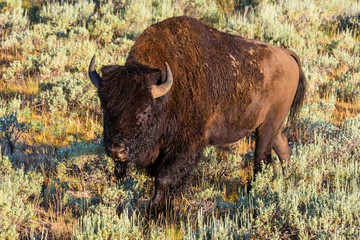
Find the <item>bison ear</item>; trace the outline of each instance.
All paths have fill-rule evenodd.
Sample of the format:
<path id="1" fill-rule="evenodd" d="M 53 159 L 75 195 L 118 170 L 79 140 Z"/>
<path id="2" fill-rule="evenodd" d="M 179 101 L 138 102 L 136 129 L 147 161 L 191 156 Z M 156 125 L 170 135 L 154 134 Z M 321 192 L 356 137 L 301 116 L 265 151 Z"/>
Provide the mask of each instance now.
<path id="1" fill-rule="evenodd" d="M 168 63 L 165 62 L 166 68 L 166 74 L 162 80 L 163 80 L 162 83 L 158 84 L 154 84 L 151 88 L 151 92 L 154 99 L 161 97 L 168 93 L 172 86 L 173 82 L 173 78 L 171 70 L 168 64 Z"/>
<path id="2" fill-rule="evenodd" d="M 94 86 L 98 89 L 99 89 L 100 83 L 102 80 L 101 78 L 96 71 L 95 66 L 95 55 L 94 55 L 91 60 L 88 71 L 89 77 Z"/>

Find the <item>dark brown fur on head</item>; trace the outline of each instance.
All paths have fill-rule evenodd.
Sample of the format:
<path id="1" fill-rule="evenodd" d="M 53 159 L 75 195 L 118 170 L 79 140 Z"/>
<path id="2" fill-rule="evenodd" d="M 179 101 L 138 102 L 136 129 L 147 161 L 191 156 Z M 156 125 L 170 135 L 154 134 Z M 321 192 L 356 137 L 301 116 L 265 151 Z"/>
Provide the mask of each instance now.
<path id="1" fill-rule="evenodd" d="M 127 161 L 141 167 L 145 167 L 155 160 L 153 154 L 157 145 L 162 128 L 161 126 L 162 118 L 161 114 L 163 106 L 166 101 L 166 98 L 156 101 L 153 98 L 150 90 L 152 85 L 157 84 L 162 81 L 163 71 L 159 69 L 153 69 L 138 63 L 134 63 L 126 66 L 119 66 L 115 65 L 102 67 L 102 81 L 99 88 L 99 94 L 104 112 L 104 143 L 108 153 L 113 148 L 124 146 L 129 147 L 129 153 Z"/>

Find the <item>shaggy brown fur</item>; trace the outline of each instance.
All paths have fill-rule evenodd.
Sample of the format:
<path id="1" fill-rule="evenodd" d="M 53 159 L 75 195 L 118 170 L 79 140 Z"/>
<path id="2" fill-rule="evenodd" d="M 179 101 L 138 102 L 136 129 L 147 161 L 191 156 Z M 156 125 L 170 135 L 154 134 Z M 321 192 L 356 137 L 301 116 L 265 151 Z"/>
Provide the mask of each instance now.
<path id="1" fill-rule="evenodd" d="M 174 17 L 148 27 L 137 39 L 124 66 L 106 66 L 102 68 L 103 76 L 98 89 L 104 111 L 104 136 L 106 149 L 109 155 L 117 151 L 126 156 L 126 163 L 118 162 L 117 174 L 124 175 L 124 164 L 133 164 L 147 169 L 150 174 L 155 177 L 156 189 L 151 204 L 156 205 L 162 202 L 165 190 L 179 190 L 188 183 L 206 145 L 224 145 L 237 141 L 256 129 L 256 142 L 254 175 L 260 170 L 261 162 L 271 162 L 271 149 L 274 149 L 282 161 L 287 161 L 290 156 L 290 150 L 286 139 L 280 131 L 288 112 L 293 123 L 304 99 L 306 82 L 297 55 L 291 51 L 275 47 L 263 42 L 221 32 L 190 17 Z M 169 92 L 164 96 L 154 99 L 151 94 L 151 86 L 161 83 L 165 70 L 165 62 L 169 64 L 173 77 L 173 84 Z"/>

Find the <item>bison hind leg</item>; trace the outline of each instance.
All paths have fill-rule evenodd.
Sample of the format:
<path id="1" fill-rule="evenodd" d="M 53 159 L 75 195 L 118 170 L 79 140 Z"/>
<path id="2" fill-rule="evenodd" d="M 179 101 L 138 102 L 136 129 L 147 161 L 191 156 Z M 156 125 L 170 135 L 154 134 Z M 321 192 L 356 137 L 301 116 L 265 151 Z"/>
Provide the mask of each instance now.
<path id="1" fill-rule="evenodd" d="M 255 157 L 253 175 L 254 180 L 255 178 L 257 173 L 261 171 L 262 165 L 263 164 L 269 164 L 271 161 L 271 153 L 273 136 L 274 136 L 273 132 L 273 128 L 268 124 L 264 123 L 256 129 L 255 150 Z"/>
<path id="2" fill-rule="evenodd" d="M 262 163 L 267 164 L 272 162 L 271 152 L 272 148 L 278 156 L 280 160 L 282 167 L 290 160 L 290 149 L 288 144 L 287 139 L 282 133 L 280 129 L 273 130 L 275 129 L 270 127 L 266 128 L 266 124 L 256 129 L 256 140 L 255 155 L 255 159 L 253 175 L 253 179 L 255 179 L 257 173 L 261 171 Z"/>
<path id="3" fill-rule="evenodd" d="M 278 156 L 282 164 L 288 163 L 288 162 L 290 159 L 290 148 L 286 137 L 279 131 L 273 140 L 273 148 L 274 150 Z"/>

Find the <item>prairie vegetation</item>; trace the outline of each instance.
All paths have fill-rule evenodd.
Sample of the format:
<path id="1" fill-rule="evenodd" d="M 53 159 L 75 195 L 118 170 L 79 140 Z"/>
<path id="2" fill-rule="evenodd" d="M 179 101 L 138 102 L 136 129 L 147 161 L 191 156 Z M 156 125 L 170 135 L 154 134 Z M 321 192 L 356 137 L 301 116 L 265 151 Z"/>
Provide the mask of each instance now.
<path id="1" fill-rule="evenodd" d="M 0 0 L 0 148 L 0 239 L 45 239 L 49 238 L 102 239 L 356 239 L 360 236 L 360 2 L 356 0 L 160 0 L 114 0 L 110 1 L 64 0 Z M 99 65 L 123 64 L 136 37 L 150 24 L 178 15 L 193 16 L 223 31 L 261 40 L 293 50 L 300 56 L 308 82 L 307 100 L 298 120 L 298 132 L 285 131 L 292 146 L 291 162 L 282 171 L 277 160 L 270 166 L 265 167 L 254 183 L 251 191 L 246 194 L 245 187 L 251 176 L 254 143 L 251 136 L 232 145 L 229 153 L 210 147 L 204 152 L 204 157 L 189 188 L 170 202 L 168 210 L 156 220 L 144 217 L 153 189 L 153 180 L 140 171 L 133 170 L 130 177 L 117 183 L 113 176 L 113 161 L 106 157 L 101 141 L 102 117 L 97 95 L 86 74 L 90 59 L 96 52 Z"/>

